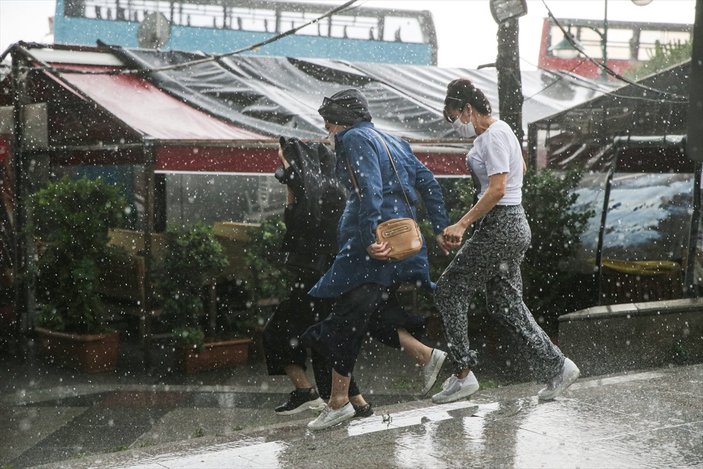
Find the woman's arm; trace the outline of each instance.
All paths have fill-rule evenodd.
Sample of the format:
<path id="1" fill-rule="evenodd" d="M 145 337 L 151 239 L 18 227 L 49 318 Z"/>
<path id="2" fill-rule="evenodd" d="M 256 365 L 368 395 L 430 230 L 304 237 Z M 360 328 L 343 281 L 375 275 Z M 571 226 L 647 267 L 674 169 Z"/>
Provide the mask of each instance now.
<path id="1" fill-rule="evenodd" d="M 495 207 L 505 194 L 508 175 L 508 173 L 499 173 L 489 177 L 489 184 L 485 193 L 473 207 L 455 224 L 448 227 L 444 230 L 445 239 L 454 247 L 460 245 L 465 232 L 471 225 L 484 216 Z"/>

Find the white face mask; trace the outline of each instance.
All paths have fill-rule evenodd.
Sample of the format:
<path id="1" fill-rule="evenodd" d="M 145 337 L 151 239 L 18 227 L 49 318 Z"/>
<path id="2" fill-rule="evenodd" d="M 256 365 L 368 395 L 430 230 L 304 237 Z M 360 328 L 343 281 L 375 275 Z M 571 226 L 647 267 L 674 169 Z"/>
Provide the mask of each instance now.
<path id="1" fill-rule="evenodd" d="M 328 138 L 332 150 L 335 151 L 335 144 L 336 134 L 331 132 L 329 132 L 328 134 Z"/>
<path id="2" fill-rule="evenodd" d="M 473 126 L 470 122 L 468 123 L 463 123 L 460 118 L 457 118 L 452 124 L 453 127 L 460 136 L 464 138 L 472 138 L 475 134 L 475 130 Z"/>

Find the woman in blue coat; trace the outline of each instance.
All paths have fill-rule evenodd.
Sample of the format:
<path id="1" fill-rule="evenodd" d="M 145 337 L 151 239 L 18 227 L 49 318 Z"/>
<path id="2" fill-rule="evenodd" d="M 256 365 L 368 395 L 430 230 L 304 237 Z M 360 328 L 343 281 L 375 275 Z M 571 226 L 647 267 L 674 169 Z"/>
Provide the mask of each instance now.
<path id="1" fill-rule="evenodd" d="M 378 338 L 378 329 L 386 328 L 387 336 L 386 344 L 411 351 L 424 366 L 425 391 L 432 386 L 446 356 L 444 352 L 426 346 L 405 331 L 408 317 L 397 304 L 393 293 L 398 284 L 406 282 L 429 288 L 434 286 L 430 280 L 426 244 L 417 255 L 398 262 L 390 261 L 390 247 L 385 243 L 377 243 L 375 233 L 378 224 L 391 218 L 416 217 L 415 206 L 420 195 L 425 206 L 440 245 L 446 251 L 447 246 L 441 232 L 449 223 L 440 186 L 432 174 L 413 154 L 407 142 L 376 129 L 372 123 L 366 99 L 358 90 L 350 88 L 325 99 L 319 111 L 336 149 L 337 157 L 336 174 L 349 191 L 350 195 L 339 223 L 337 236 L 339 250 L 331 267 L 309 292 L 313 297 L 334 299 L 331 315 L 306 332 L 306 340 L 330 357 L 333 370 L 332 393 L 326 408 L 308 427 L 315 430 L 329 427 L 352 417 L 355 411 L 348 400 L 348 388 L 352 371 L 367 332 Z M 391 163 L 388 151 L 395 160 L 397 175 Z M 408 196 L 411 207 L 407 205 L 403 192 Z"/>

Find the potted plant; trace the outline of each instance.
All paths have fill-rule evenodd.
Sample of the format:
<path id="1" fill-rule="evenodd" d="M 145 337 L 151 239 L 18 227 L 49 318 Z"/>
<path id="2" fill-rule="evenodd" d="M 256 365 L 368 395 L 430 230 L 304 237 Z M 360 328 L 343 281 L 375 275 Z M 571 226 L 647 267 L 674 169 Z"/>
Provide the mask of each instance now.
<path id="1" fill-rule="evenodd" d="M 41 307 L 35 331 L 40 338 L 44 354 L 54 361 L 87 372 L 109 371 L 114 369 L 117 361 L 119 333 L 108 329 L 104 316 L 105 306 L 97 289 L 105 259 L 109 255 L 108 240 L 108 229 L 117 225 L 122 216 L 125 202 L 118 189 L 100 180 L 80 179 L 75 181 L 66 178 L 50 183 L 32 196 L 33 230 L 39 248 L 37 294 Z"/>
<path id="2" fill-rule="evenodd" d="M 188 228 L 170 228 L 166 234 L 166 251 L 160 270 L 157 285 L 162 302 L 162 315 L 170 325 L 178 344 L 178 359 L 181 369 L 188 373 L 246 363 L 251 339 L 245 335 L 249 332 L 241 325 L 242 321 L 231 321 L 230 327 L 217 317 L 217 303 L 215 289 L 216 279 L 228 264 L 221 245 L 216 238 L 211 227 L 201 224 L 196 224 Z"/>

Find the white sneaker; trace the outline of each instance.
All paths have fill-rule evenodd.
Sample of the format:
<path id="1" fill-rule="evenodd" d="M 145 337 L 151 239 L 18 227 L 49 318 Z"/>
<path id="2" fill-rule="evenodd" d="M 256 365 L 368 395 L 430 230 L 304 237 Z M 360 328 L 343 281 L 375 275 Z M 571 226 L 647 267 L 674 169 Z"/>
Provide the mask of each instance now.
<path id="1" fill-rule="evenodd" d="M 553 400 L 564 392 L 580 375 L 580 371 L 573 361 L 567 358 L 566 358 L 563 365 L 561 373 L 550 382 L 546 384 L 548 385 L 538 392 L 538 399 L 544 401 Z"/>
<path id="2" fill-rule="evenodd" d="M 430 361 L 424 366 L 422 372 L 424 380 L 424 385 L 420 393 L 421 395 L 425 395 L 433 386 L 447 356 L 447 353 L 438 349 L 433 349 L 431 355 Z"/>
<path id="3" fill-rule="evenodd" d="M 316 419 L 308 423 L 307 427 L 312 430 L 321 430 L 338 424 L 355 416 L 355 410 L 350 401 L 346 405 L 338 409 L 334 410 L 327 405 Z"/>
<path id="4" fill-rule="evenodd" d="M 452 374 L 443 384 L 442 391 L 432 396 L 432 402 L 439 404 L 456 401 L 470 396 L 479 390 L 479 384 L 473 372 L 470 372 L 464 379 L 459 379 L 456 375 Z"/>

